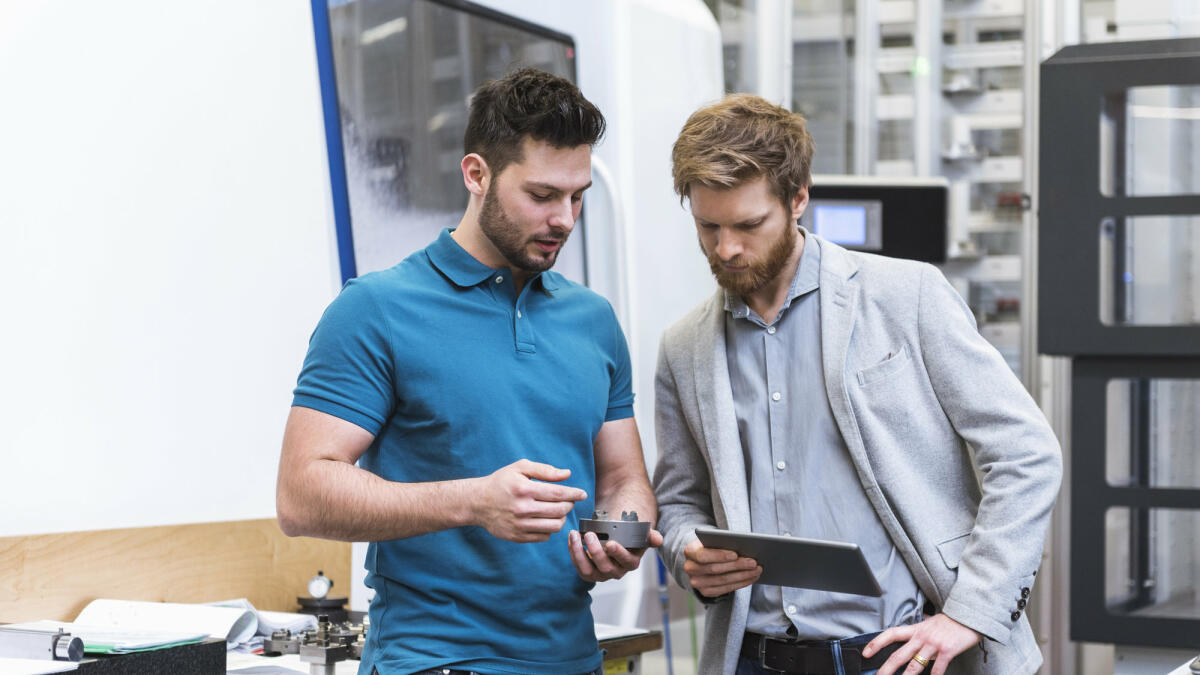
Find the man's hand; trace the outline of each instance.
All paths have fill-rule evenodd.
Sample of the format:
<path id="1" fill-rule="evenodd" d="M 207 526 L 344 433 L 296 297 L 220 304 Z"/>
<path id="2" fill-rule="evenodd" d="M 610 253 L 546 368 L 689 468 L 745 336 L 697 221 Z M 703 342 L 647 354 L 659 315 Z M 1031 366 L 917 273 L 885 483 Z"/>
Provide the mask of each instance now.
<path id="1" fill-rule="evenodd" d="M 615 541 L 601 542 L 594 532 L 587 533 L 581 538 L 579 532 L 574 530 L 569 533 L 568 544 L 572 560 L 581 578 L 590 583 L 622 578 L 627 572 L 637 569 L 646 548 L 628 550 Z M 649 547 L 660 547 L 663 541 L 662 535 L 657 530 L 651 529 L 648 536 Z"/>
<path id="2" fill-rule="evenodd" d="M 878 671 L 878 675 L 891 675 L 898 673 L 913 675 L 924 672 L 927 668 L 913 658 L 919 655 L 930 663 L 931 675 L 943 675 L 955 657 L 979 643 L 981 636 L 975 631 L 942 614 L 938 614 L 917 624 L 889 628 L 873 639 L 863 648 L 862 656 L 867 659 L 884 646 L 897 641 L 906 641 L 884 664 Z"/>
<path id="3" fill-rule="evenodd" d="M 537 481 L 560 482 L 570 477 L 570 471 L 522 459 L 476 481 L 471 522 L 485 528 L 496 537 L 520 543 L 542 542 L 561 529 L 577 501 L 586 500 L 587 494 L 581 489 Z"/>
<path id="4" fill-rule="evenodd" d="M 753 558 L 739 557 L 737 553 L 729 550 L 705 548 L 697 538 L 684 547 L 685 559 L 684 569 L 690 579 L 692 587 L 706 597 L 714 598 L 753 584 L 762 573 L 762 569 Z"/>

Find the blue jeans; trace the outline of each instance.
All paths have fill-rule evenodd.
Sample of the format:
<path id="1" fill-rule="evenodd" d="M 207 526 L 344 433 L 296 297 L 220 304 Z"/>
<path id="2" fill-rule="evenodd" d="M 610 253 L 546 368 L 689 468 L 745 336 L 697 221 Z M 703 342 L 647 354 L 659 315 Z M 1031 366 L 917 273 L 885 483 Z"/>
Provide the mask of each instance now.
<path id="1" fill-rule="evenodd" d="M 436 668 L 413 674 L 416 675 L 444 675 L 446 669 Z M 472 671 L 453 670 L 452 669 L 449 671 L 455 675 L 483 675 Z M 604 675 L 603 665 L 593 672 L 582 674 L 583 675 Z"/>
<path id="2" fill-rule="evenodd" d="M 836 671 L 835 675 L 876 675 L 878 670 L 847 672 L 841 656 L 841 647 L 861 647 L 866 645 L 877 633 L 868 634 L 830 641 L 829 644 L 834 653 L 834 658 Z M 762 664 L 746 657 L 739 657 L 736 671 L 736 675 L 777 675 L 779 671 L 773 671 L 763 668 Z"/>

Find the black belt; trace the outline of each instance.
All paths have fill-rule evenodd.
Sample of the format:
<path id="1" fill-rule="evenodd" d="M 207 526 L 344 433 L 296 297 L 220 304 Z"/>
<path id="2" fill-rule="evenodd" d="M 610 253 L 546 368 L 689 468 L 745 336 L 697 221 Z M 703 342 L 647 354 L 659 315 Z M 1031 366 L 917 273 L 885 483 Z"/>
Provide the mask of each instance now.
<path id="1" fill-rule="evenodd" d="M 814 675 L 833 675 L 836 671 L 832 646 L 827 642 L 791 642 L 767 637 L 756 633 L 746 632 L 743 639 L 740 655 L 761 665 L 766 669 L 788 673 Z M 891 643 L 869 658 L 864 659 L 860 652 L 865 645 L 841 647 L 842 659 L 847 675 L 857 675 L 862 672 L 880 668 L 891 654 L 901 647 L 899 643 Z"/>

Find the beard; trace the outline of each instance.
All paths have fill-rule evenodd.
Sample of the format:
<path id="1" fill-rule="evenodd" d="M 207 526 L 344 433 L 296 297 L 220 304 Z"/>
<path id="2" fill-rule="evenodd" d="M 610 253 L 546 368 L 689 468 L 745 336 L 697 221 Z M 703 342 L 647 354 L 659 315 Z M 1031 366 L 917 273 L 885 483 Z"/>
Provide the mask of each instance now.
<path id="1" fill-rule="evenodd" d="M 710 269 L 718 284 L 723 288 L 740 296 L 747 296 L 762 288 L 782 271 L 794 249 L 799 234 L 796 226 L 789 225 L 770 247 L 765 257 L 759 260 L 747 261 L 740 255 L 723 262 L 716 253 L 707 253 L 701 241 L 701 249 L 708 261 Z M 724 267 L 726 263 L 737 265 L 748 264 L 746 270 L 732 271 Z"/>
<path id="2" fill-rule="evenodd" d="M 553 266 L 570 232 L 562 228 L 551 228 L 547 234 L 526 237 L 519 226 L 503 208 L 493 190 L 496 183 L 493 182 L 485 196 L 479 218 L 480 229 L 492 244 L 512 266 L 525 272 L 536 273 L 546 271 Z M 530 252 L 530 244 L 536 240 L 559 242 L 559 247 L 548 253 L 538 250 Z"/>

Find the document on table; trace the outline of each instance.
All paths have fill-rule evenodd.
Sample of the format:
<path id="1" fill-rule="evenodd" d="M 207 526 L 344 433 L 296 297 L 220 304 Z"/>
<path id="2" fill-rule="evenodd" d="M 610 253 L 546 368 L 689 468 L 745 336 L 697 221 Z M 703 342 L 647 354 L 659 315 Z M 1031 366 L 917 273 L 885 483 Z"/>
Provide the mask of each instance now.
<path id="1" fill-rule="evenodd" d="M 254 636 L 258 622 L 254 612 L 246 609 L 193 604 L 98 599 L 86 606 L 73 622 L 42 621 L 11 626 L 36 630 L 56 630 L 60 628 L 84 640 L 85 653 L 115 653 L 159 648 L 198 641 L 210 636 L 225 639 L 229 649 Z"/>
<path id="2" fill-rule="evenodd" d="M 206 603 L 212 606 L 231 607 L 247 610 L 254 612 L 257 618 L 257 634 L 269 638 L 274 631 L 286 629 L 294 633 L 317 628 L 317 619 L 314 615 L 306 614 L 258 610 L 245 598 Z"/>
<path id="3" fill-rule="evenodd" d="M 83 641 L 85 653 L 124 653 L 157 649 L 183 644 L 198 642 L 209 635 L 205 633 L 193 632 L 179 632 L 138 630 L 121 627 L 89 625 L 78 623 L 43 620 L 18 624 L 11 624 L 9 627 L 54 633 L 60 629 Z"/>
<path id="4" fill-rule="evenodd" d="M 601 640 L 628 637 L 649 633 L 649 629 L 621 626 L 610 624 L 596 622 L 594 623 L 597 640 Z"/>

